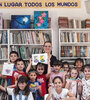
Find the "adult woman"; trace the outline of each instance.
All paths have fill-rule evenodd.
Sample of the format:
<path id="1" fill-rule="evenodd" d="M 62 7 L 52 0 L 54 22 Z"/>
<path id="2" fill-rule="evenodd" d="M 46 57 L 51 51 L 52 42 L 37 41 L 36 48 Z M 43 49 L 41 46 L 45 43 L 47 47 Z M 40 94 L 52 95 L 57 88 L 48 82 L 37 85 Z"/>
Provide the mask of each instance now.
<path id="1" fill-rule="evenodd" d="M 43 46 L 44 52 L 48 54 L 48 58 L 50 59 L 50 64 L 52 68 L 52 66 L 54 61 L 57 60 L 55 56 L 52 55 L 52 45 L 50 41 L 46 41 L 44 44 L 44 48 Z"/>

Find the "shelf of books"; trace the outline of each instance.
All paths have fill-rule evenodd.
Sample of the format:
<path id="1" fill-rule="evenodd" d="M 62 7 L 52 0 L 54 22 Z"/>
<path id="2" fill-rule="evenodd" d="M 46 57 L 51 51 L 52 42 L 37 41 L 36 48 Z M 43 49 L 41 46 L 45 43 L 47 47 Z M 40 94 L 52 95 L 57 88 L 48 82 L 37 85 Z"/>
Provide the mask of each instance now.
<path id="1" fill-rule="evenodd" d="M 0 29 L 0 60 L 1 62 L 9 60 L 8 59 L 8 30 L 2 29 Z"/>
<path id="2" fill-rule="evenodd" d="M 79 57 L 83 58 L 84 59 L 90 59 L 90 51 L 89 53 L 90 49 L 90 29 L 73 29 L 67 28 L 69 29 L 65 28 L 63 29 L 59 29 L 59 59 L 64 59 L 62 60 L 66 59 L 65 60 L 67 59 L 72 60 L 70 59 L 75 59 Z"/>
<path id="3" fill-rule="evenodd" d="M 21 57 L 25 60 L 29 60 L 32 54 L 41 53 L 43 52 L 43 45 L 45 41 L 51 41 L 52 43 L 52 35 L 53 37 L 52 33 L 53 35 L 52 29 L 5 29 L 7 30 L 3 29 L 1 30 L 0 31 L 0 62 L 7 61 L 9 60 L 9 55 L 10 51 L 14 51 L 14 50 L 18 52 L 19 56 L 20 57 Z"/>

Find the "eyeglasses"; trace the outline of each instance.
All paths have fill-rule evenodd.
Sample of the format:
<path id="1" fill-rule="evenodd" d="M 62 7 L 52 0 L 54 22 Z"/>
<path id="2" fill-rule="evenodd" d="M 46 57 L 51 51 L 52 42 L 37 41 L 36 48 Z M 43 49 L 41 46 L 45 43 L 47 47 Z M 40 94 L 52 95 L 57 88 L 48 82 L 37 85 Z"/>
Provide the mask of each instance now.
<path id="1" fill-rule="evenodd" d="M 43 46 L 46 48 L 51 48 L 51 46 Z"/>
<path id="2" fill-rule="evenodd" d="M 38 68 L 38 70 L 45 70 L 42 68 Z"/>

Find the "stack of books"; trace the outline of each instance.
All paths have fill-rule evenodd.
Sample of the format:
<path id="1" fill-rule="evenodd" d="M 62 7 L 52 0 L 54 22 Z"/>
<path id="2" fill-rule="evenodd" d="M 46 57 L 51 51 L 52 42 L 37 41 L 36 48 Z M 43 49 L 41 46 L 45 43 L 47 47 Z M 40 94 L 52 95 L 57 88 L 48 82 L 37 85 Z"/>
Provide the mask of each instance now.
<path id="1" fill-rule="evenodd" d="M 59 28 L 69 28 L 69 22 L 68 17 L 60 17 L 59 16 L 58 21 Z"/>
<path id="2" fill-rule="evenodd" d="M 86 28 L 90 28 L 90 19 L 87 19 L 85 20 Z"/>

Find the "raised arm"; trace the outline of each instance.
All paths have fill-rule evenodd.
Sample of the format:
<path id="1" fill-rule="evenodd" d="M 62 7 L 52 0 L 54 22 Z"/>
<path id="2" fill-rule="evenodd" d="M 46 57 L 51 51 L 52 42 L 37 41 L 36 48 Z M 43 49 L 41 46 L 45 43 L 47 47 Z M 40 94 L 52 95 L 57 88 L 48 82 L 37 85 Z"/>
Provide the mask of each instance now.
<path id="1" fill-rule="evenodd" d="M 50 77 L 51 71 L 50 60 L 49 58 L 48 61 L 48 70 L 46 75 L 46 79 L 48 79 Z"/>
<path id="2" fill-rule="evenodd" d="M 30 58 L 29 62 L 30 62 L 27 67 L 26 70 L 27 75 L 28 73 L 31 68 L 32 63 L 32 59 Z"/>

